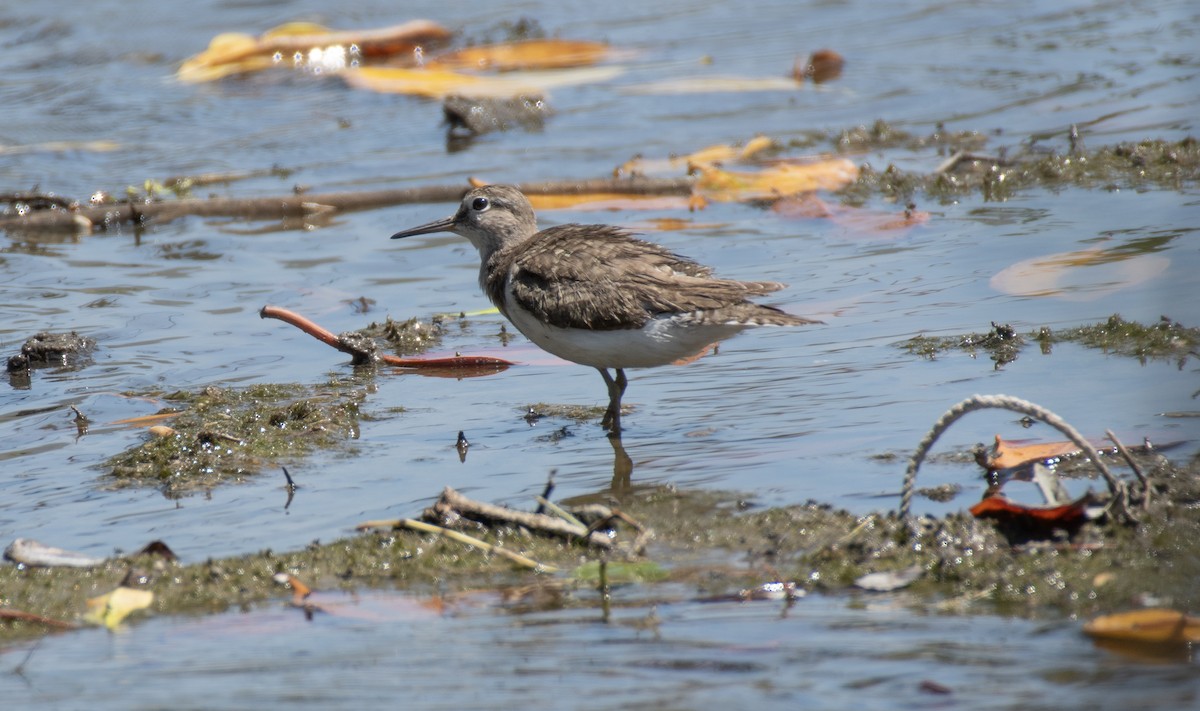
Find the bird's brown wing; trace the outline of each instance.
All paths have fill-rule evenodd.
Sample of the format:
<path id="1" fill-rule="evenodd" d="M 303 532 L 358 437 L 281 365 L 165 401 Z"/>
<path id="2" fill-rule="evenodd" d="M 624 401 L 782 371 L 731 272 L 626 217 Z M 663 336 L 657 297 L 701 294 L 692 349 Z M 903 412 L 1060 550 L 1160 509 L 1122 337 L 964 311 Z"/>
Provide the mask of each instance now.
<path id="1" fill-rule="evenodd" d="M 710 269 L 658 245 L 634 238 L 621 229 L 608 226 L 571 224 L 546 229 L 516 249 L 497 252 L 492 259 L 492 275 L 487 285 L 489 295 L 498 305 L 507 284 L 517 304 L 547 323 L 561 327 L 606 330 L 642 327 L 648 320 L 661 315 L 716 310 L 746 304 L 746 297 L 768 293 L 784 286 L 774 282 L 744 282 L 712 278 Z"/>

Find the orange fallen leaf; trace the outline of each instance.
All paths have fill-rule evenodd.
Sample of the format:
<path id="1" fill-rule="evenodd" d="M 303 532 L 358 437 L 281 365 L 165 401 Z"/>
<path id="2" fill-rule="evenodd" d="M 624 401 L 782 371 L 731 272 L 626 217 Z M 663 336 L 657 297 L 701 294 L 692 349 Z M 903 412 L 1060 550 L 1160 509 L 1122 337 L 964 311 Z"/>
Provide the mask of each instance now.
<path id="1" fill-rule="evenodd" d="M 1074 443 L 1067 441 L 1044 443 L 1021 444 L 1016 441 L 1006 441 L 996 434 L 994 447 L 987 454 L 986 466 L 989 470 L 994 471 L 1012 468 L 1033 461 L 1039 461 L 1078 454 L 1080 450 Z"/>
<path id="2" fill-rule="evenodd" d="M 539 69 L 558 69 L 593 65 L 610 56 L 610 48 L 606 43 L 576 40 L 548 39 L 536 39 L 505 44 L 498 44 L 467 48 L 436 57 L 428 66 L 452 69 L 472 69 L 505 71 Z"/>
<path id="3" fill-rule="evenodd" d="M 257 37 L 242 33 L 226 33 L 215 36 L 205 51 L 184 61 L 175 75 L 182 81 L 193 82 L 213 81 L 227 76 L 256 72 L 276 66 L 290 67 L 324 58 L 327 53 L 342 53 L 349 65 L 354 52 L 359 56 L 380 57 L 411 53 L 418 47 L 448 39 L 451 33 L 442 26 L 427 20 L 416 20 L 386 28 L 343 31 L 335 31 L 313 23 L 288 23 L 271 29 Z"/>
<path id="4" fill-rule="evenodd" d="M 1182 644 L 1200 642 L 1200 618 L 1193 617 L 1179 611 L 1159 608 L 1151 608 L 1098 617 L 1085 624 L 1082 630 L 1092 638 L 1119 641 L 1164 644 Z"/>
<path id="5" fill-rule="evenodd" d="M 969 509 L 976 518 L 991 518 L 1004 525 L 1026 529 L 1035 534 L 1047 534 L 1055 528 L 1073 529 L 1079 526 L 1087 520 L 1086 508 L 1091 498 L 1087 495 L 1068 504 L 1042 507 L 1019 504 L 999 495 L 993 495 L 985 498 Z"/>
<path id="6" fill-rule="evenodd" d="M 741 201 L 771 199 L 817 190 L 835 190 L 845 186 L 858 177 L 858 167 L 849 160 L 838 158 L 803 164 L 779 164 L 757 172 L 741 172 L 727 171 L 707 166 L 699 166 L 700 176 L 697 183 L 697 190 L 708 198 L 719 201 Z"/>

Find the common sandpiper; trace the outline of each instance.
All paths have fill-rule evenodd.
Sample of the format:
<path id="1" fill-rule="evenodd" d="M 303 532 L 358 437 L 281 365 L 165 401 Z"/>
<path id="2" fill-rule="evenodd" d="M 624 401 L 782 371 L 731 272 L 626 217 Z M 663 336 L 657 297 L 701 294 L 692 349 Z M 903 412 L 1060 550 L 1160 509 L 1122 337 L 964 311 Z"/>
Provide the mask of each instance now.
<path id="1" fill-rule="evenodd" d="M 524 336 L 550 354 L 597 369 L 606 383 L 610 402 L 601 423 L 614 437 L 621 433 L 621 400 L 627 384 L 625 369 L 659 366 L 696 357 L 710 346 L 753 326 L 794 326 L 821 323 L 747 300 L 785 287 L 780 282 L 748 282 L 715 278 L 711 269 L 611 225 L 564 224 L 539 231 L 531 203 L 517 187 L 490 184 L 467 191 L 455 215 L 393 234 L 392 239 L 447 231 L 467 238 L 480 254 L 479 284 L 493 304 Z"/>

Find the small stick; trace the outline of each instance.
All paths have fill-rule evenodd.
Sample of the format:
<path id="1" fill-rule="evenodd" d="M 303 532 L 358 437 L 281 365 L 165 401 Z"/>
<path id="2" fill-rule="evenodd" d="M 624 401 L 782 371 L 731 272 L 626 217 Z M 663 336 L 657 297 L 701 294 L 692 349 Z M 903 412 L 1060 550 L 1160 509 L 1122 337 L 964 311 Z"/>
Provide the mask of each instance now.
<path id="1" fill-rule="evenodd" d="M 35 229 L 76 231 L 83 225 L 102 230 L 114 225 L 152 220 L 159 224 L 187 216 L 210 217 L 236 217 L 246 219 L 273 219 L 304 218 L 320 212 L 366 210 L 402 204 L 459 202 L 469 189 L 470 185 L 454 184 L 365 191 L 250 198 L 225 198 L 185 199 L 135 204 L 127 202 L 81 207 L 77 210 L 58 209 L 34 211 L 22 216 L 0 214 L 0 229 Z M 691 195 L 694 178 L 654 178 L 638 177 L 573 180 L 565 179 L 517 185 L 524 194 L 565 194 L 614 193 L 634 195 Z"/>
<path id="2" fill-rule="evenodd" d="M 556 470 L 551 470 L 548 476 L 546 484 L 541 495 L 538 499 L 539 501 L 539 505 L 535 512 L 540 514 L 545 512 L 545 503 L 542 501 L 549 499 L 555 487 L 555 478 Z M 532 413 L 532 408 L 530 410 Z"/>
<path id="3" fill-rule="evenodd" d="M 532 559 L 510 550 L 481 540 L 460 532 L 411 519 L 400 519 L 401 526 L 414 530 L 444 536 L 460 542 L 480 548 L 487 552 L 493 552 L 509 559 L 523 566 L 543 572 L 555 572 L 559 570 L 554 566 L 540 563 Z"/>
<path id="4" fill-rule="evenodd" d="M 539 504 L 538 513 L 544 513 L 543 509 L 554 515 L 558 516 L 572 525 L 583 529 L 587 528 L 581 521 L 569 512 L 559 506 L 543 496 L 535 497 Z"/>
<path id="5" fill-rule="evenodd" d="M 1150 504 L 1151 492 L 1151 488 L 1147 478 L 1136 461 L 1131 454 L 1111 429 L 1106 429 L 1105 434 L 1114 444 L 1117 450 L 1125 460 L 1143 487 L 1144 495 L 1143 508 L 1147 510 Z"/>
<path id="6" fill-rule="evenodd" d="M 451 511 L 456 512 L 466 517 L 516 525 L 546 534 L 562 536 L 571 539 L 582 539 L 591 544 L 603 548 L 613 548 L 614 542 L 607 536 L 600 533 L 589 533 L 585 527 L 579 527 L 555 517 L 510 509 L 469 499 L 450 487 L 446 487 L 438 500 L 431 509 L 426 511 L 426 517 L 440 517 L 444 512 Z"/>

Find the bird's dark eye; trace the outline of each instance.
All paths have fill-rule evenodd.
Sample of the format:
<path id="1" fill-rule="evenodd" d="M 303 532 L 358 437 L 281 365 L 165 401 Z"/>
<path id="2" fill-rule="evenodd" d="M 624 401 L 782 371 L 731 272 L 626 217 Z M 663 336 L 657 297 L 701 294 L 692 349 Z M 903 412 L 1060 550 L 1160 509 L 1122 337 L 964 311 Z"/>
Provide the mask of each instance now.
<path id="1" fill-rule="evenodd" d="M 471 208 L 475 211 L 480 212 L 489 208 L 489 200 L 484 197 L 477 197 L 471 202 Z"/>

